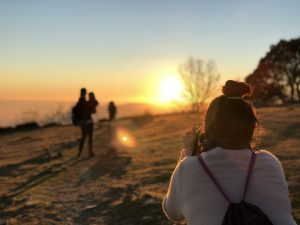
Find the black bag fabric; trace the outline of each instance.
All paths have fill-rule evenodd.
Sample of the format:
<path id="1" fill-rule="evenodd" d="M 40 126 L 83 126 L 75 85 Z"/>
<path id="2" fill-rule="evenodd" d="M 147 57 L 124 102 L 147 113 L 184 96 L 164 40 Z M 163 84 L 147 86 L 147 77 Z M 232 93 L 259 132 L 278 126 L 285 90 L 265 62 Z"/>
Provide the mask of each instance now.
<path id="1" fill-rule="evenodd" d="M 72 116 L 71 114 L 72 124 L 75 125 L 79 125 L 80 120 L 81 120 L 80 116 L 80 112 L 78 104 L 76 104 L 72 109 Z"/>
<path id="2" fill-rule="evenodd" d="M 264 214 L 260 208 L 243 200 L 239 203 L 231 203 L 228 208 L 226 213 L 223 219 L 222 225 L 273 225 L 269 218 Z"/>
<path id="3" fill-rule="evenodd" d="M 247 192 L 253 167 L 255 162 L 256 155 L 253 151 L 252 153 L 249 165 L 248 172 L 245 184 L 244 189 L 242 200 L 238 203 L 232 203 L 227 195 L 217 181 L 209 169 L 200 154 L 198 158 L 199 161 L 204 170 L 210 178 L 214 183 L 223 196 L 229 204 L 229 206 L 223 219 L 222 225 L 273 225 L 269 218 L 264 214 L 260 208 L 252 204 L 247 202 L 244 200 Z"/>

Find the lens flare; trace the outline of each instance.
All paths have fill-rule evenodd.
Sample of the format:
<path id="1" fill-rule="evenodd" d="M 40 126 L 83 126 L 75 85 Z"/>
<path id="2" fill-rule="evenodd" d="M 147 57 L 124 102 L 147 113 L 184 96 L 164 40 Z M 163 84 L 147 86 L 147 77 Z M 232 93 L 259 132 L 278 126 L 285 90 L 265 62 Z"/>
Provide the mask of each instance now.
<path id="1" fill-rule="evenodd" d="M 133 148 L 137 146 L 137 143 L 135 138 L 133 134 L 128 130 L 122 127 L 118 127 L 116 130 L 116 138 L 119 144 L 124 147 L 129 148 Z"/>

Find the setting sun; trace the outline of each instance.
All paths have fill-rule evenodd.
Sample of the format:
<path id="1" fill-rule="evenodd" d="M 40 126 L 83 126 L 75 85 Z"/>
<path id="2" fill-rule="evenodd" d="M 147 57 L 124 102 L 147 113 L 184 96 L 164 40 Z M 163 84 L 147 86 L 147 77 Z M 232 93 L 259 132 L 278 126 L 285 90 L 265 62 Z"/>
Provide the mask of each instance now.
<path id="1" fill-rule="evenodd" d="M 161 81 L 159 87 L 159 100 L 164 103 L 173 101 L 181 99 L 181 94 L 183 87 L 182 83 L 180 79 L 174 75 L 167 75 L 169 76 L 165 76 Z"/>

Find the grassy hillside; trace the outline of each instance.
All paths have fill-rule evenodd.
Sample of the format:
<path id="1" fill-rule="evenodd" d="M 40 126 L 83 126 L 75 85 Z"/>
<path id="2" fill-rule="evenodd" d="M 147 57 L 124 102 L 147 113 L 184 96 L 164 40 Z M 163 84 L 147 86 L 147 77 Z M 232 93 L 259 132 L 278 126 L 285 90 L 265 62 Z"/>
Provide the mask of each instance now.
<path id="1" fill-rule="evenodd" d="M 135 145 L 126 148 L 127 143 L 121 142 L 110 145 L 111 137 L 108 127 L 96 127 L 94 138 L 94 146 L 97 157 L 93 158 L 87 158 L 87 148 L 81 158 L 76 158 L 78 141 L 80 133 L 77 127 L 70 126 L 54 127 L 0 136 L 0 218 L 10 224 L 86 224 L 127 225 L 148 224 L 154 225 L 173 224 L 163 216 L 161 208 L 161 201 L 167 189 L 170 176 L 179 156 L 179 152 L 182 147 L 181 137 L 184 132 L 201 119 L 199 115 L 186 114 L 156 117 L 136 118 L 118 121 L 115 125 L 123 130 L 128 138 L 125 142 L 135 139 Z M 283 164 L 289 187 L 294 216 L 300 222 L 300 127 L 300 107 L 265 108 L 257 110 L 262 127 L 261 131 L 263 135 L 261 146 L 277 155 Z"/>

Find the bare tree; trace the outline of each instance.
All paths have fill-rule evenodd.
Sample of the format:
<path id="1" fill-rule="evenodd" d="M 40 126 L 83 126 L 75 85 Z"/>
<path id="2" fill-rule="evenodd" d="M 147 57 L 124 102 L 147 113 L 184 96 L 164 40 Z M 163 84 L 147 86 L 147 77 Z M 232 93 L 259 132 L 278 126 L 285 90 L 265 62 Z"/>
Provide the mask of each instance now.
<path id="1" fill-rule="evenodd" d="M 183 96 L 191 105 L 191 109 L 193 112 L 197 112 L 200 110 L 200 106 L 209 98 L 211 97 L 216 88 L 220 76 L 217 70 L 215 62 L 210 60 L 211 61 L 206 62 L 200 59 L 196 59 L 191 56 L 187 61 L 179 66 L 179 73 L 183 81 L 185 87 L 183 92 Z"/>

